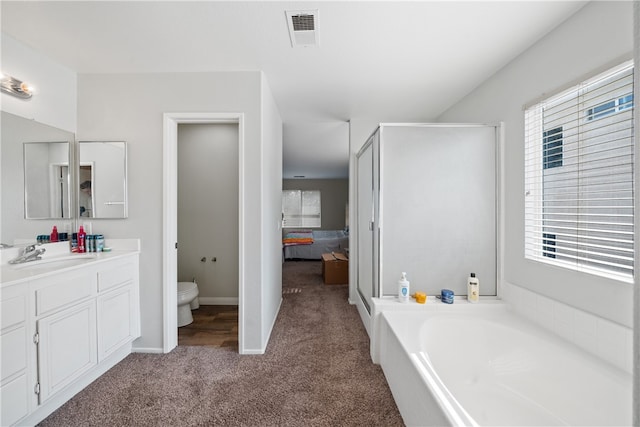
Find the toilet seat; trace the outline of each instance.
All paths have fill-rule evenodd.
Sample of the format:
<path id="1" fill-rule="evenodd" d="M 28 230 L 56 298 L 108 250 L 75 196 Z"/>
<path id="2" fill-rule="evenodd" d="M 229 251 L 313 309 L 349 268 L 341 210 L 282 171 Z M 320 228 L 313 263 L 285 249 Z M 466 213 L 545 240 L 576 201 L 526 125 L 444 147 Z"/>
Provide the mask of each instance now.
<path id="1" fill-rule="evenodd" d="M 178 292 L 178 294 L 186 293 L 195 290 L 197 290 L 197 284 L 194 282 L 178 282 L 177 286 Z"/>

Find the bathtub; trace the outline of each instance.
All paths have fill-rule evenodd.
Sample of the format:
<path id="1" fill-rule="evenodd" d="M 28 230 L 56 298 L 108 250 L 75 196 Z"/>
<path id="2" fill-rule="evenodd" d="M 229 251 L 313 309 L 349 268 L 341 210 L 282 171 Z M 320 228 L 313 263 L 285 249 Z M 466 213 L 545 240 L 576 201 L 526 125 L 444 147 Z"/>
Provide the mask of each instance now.
<path id="1" fill-rule="evenodd" d="M 417 311 L 385 311 L 381 313 L 379 328 L 379 360 L 405 424 L 409 426 L 443 425 L 532 426 L 569 425 L 576 426 L 613 426 L 632 425 L 632 378 L 630 374 L 587 353 L 528 321 L 509 312 L 505 304 L 471 304 L 461 302 L 449 306 L 444 304 Z"/>

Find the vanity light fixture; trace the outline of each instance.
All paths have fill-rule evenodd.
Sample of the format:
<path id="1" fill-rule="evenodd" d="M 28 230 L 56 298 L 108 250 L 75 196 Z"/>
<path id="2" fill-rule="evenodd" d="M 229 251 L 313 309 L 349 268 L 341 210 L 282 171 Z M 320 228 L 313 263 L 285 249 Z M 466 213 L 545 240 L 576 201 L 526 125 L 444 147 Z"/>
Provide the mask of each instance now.
<path id="1" fill-rule="evenodd" d="M 34 91 L 34 87 L 25 82 L 24 82 L 6 74 L 0 72 L 0 88 L 2 92 L 11 95 L 15 96 L 22 99 L 30 99 Z"/>

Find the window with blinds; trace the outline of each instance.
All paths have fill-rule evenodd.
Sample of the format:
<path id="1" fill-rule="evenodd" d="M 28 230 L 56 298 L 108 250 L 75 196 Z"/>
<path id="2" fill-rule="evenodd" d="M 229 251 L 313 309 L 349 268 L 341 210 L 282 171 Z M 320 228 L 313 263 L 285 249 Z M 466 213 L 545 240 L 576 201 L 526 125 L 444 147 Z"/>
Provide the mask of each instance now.
<path id="1" fill-rule="evenodd" d="M 525 109 L 525 257 L 535 260 L 626 281 L 632 281 L 634 265 L 634 196 L 633 173 L 634 164 L 633 121 L 633 68 L 631 61 Z"/>
<path id="2" fill-rule="evenodd" d="M 282 195 L 282 212 L 283 228 L 304 227 L 313 228 L 317 228 L 321 227 L 321 194 L 319 190 L 283 190 Z"/>

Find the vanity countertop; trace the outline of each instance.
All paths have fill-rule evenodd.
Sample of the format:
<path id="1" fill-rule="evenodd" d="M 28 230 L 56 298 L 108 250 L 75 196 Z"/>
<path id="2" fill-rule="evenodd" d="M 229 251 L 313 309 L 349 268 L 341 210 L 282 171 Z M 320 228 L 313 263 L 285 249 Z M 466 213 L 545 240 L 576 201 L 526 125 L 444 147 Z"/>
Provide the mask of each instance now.
<path id="1" fill-rule="evenodd" d="M 112 248 L 111 252 L 88 253 L 73 253 L 69 252 L 68 242 L 45 244 L 41 246 L 47 249 L 40 260 L 12 265 L 7 260 L 19 255 L 19 249 L 2 249 L 0 268 L 0 287 L 5 287 L 44 277 L 51 274 L 83 268 L 140 252 L 140 239 L 113 239 L 106 241 L 106 245 Z"/>

